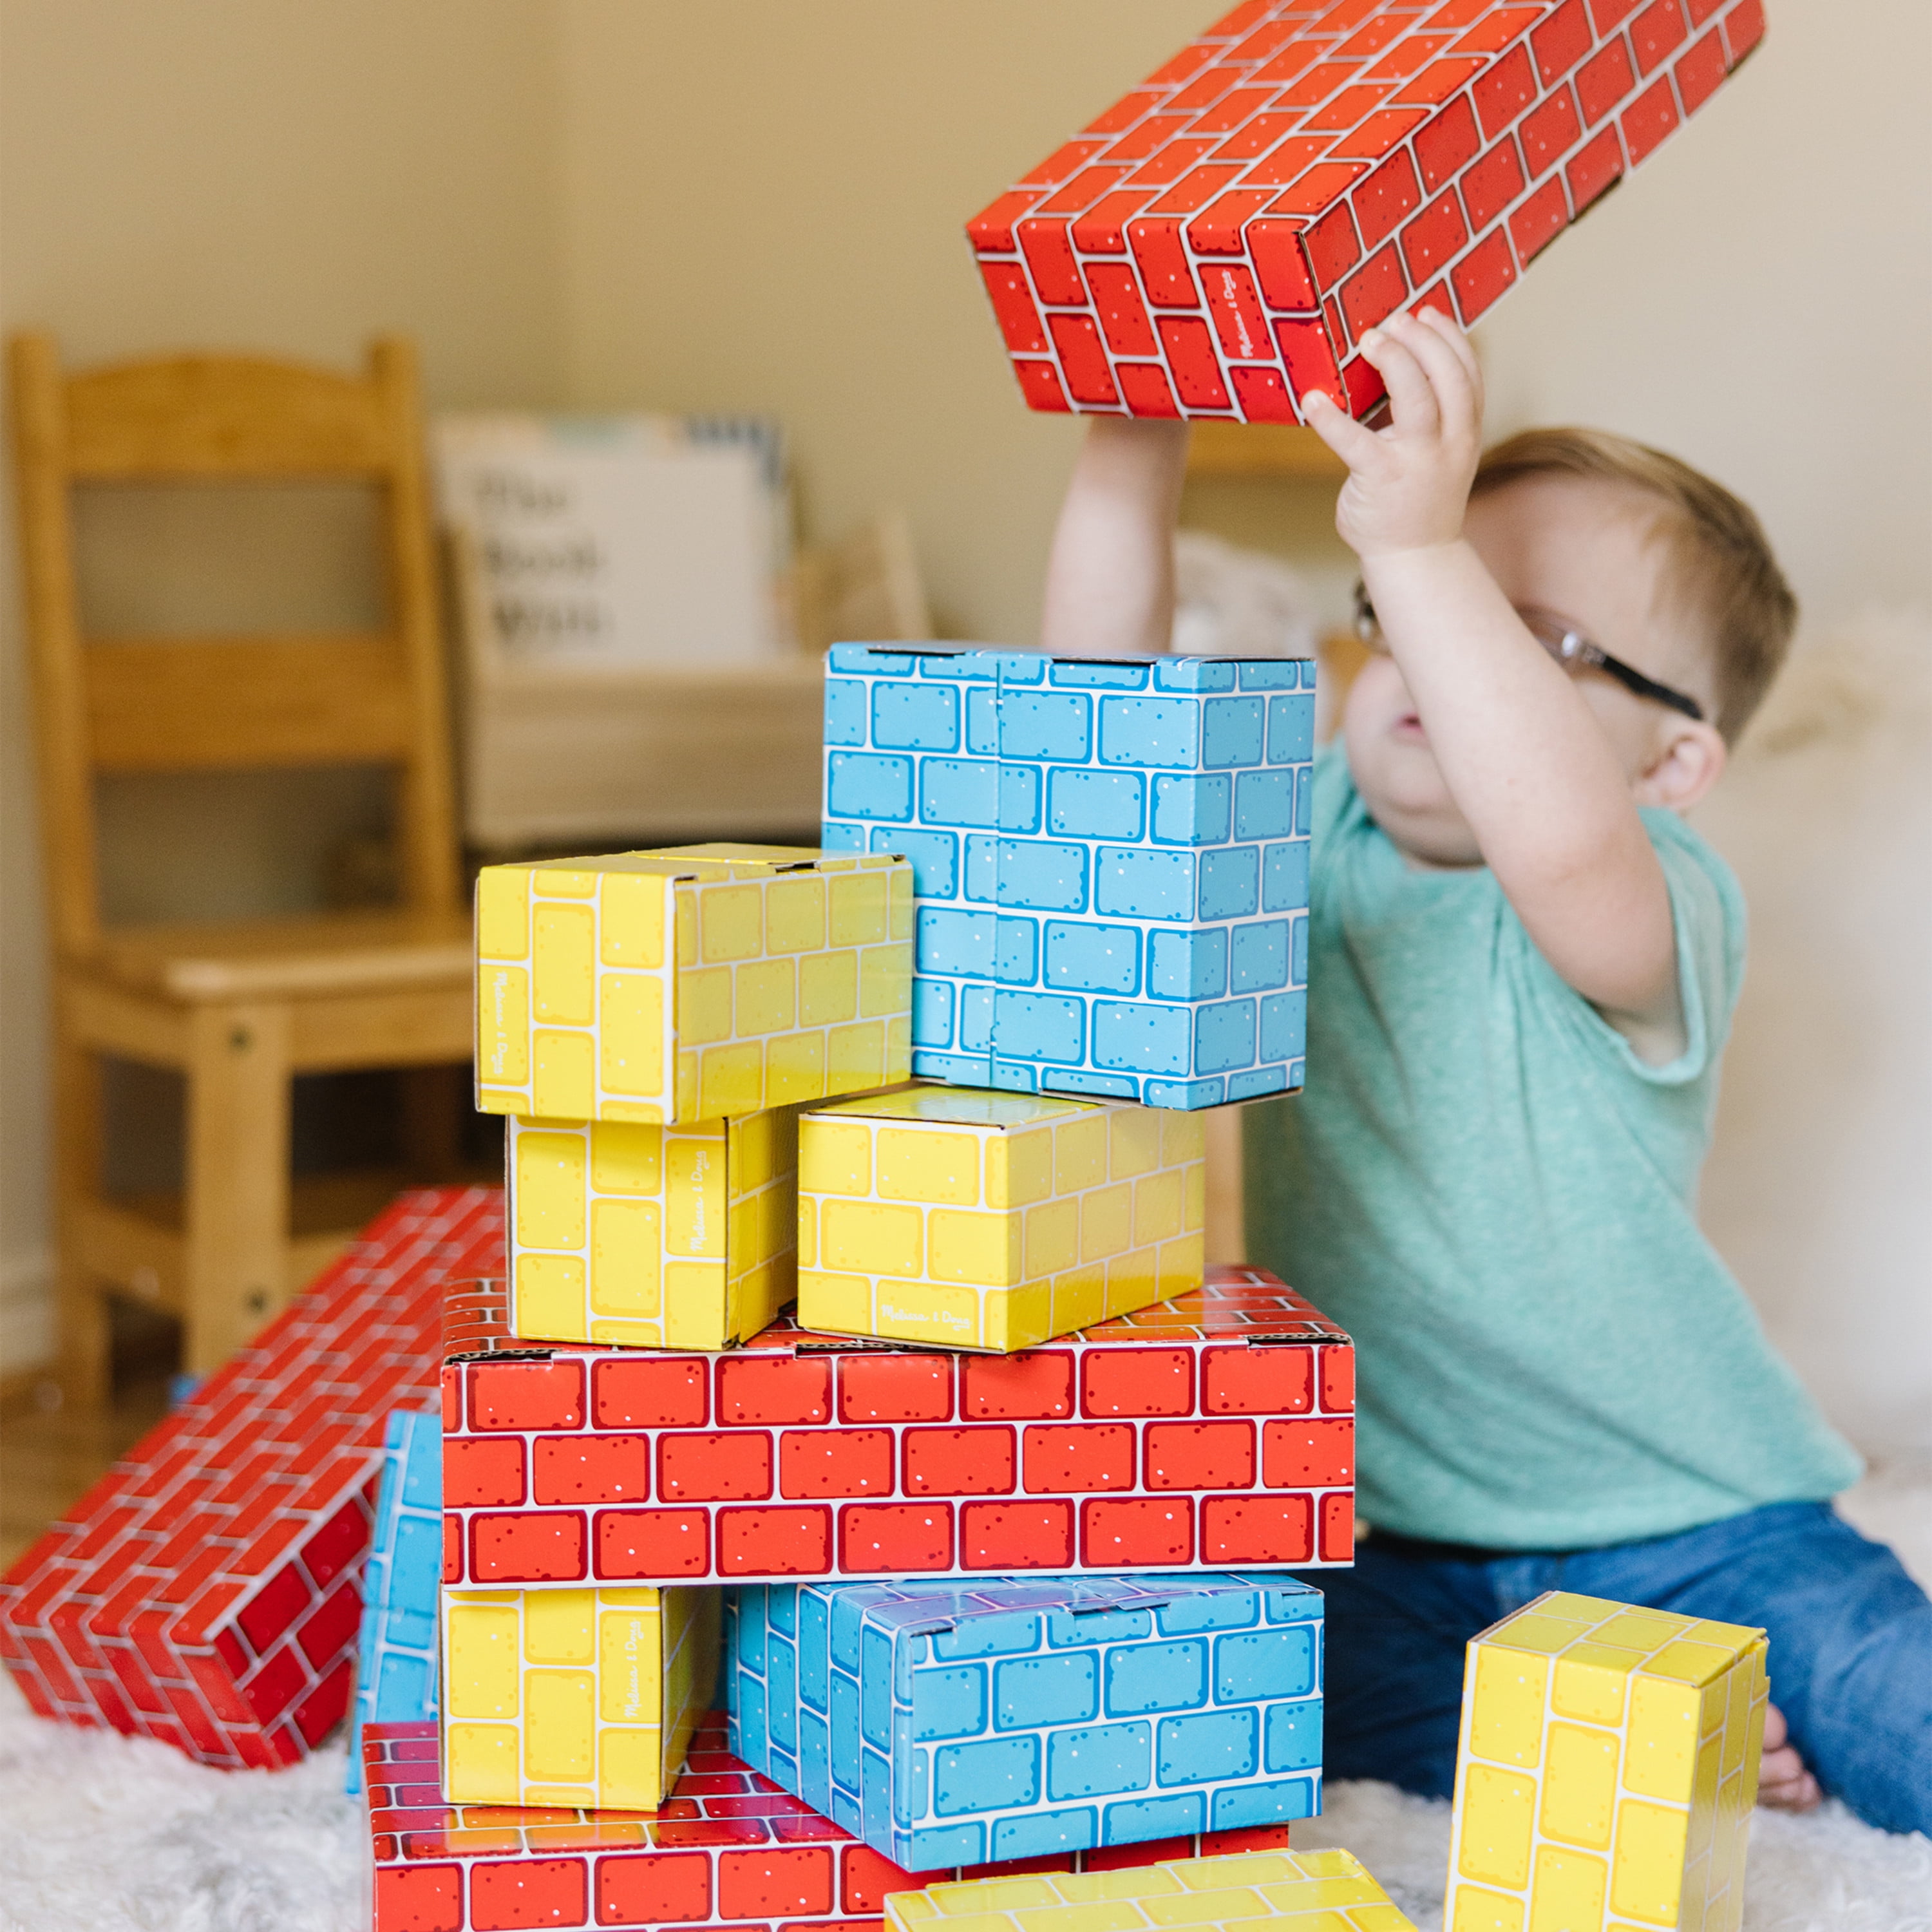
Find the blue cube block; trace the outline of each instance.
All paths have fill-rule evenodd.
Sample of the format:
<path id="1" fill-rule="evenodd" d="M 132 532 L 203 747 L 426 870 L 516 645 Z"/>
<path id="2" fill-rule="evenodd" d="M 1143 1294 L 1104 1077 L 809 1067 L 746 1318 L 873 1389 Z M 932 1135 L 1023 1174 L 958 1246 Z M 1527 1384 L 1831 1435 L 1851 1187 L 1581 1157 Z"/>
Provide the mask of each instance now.
<path id="1" fill-rule="evenodd" d="M 1319 1592 L 1278 1572 L 1132 1576 L 1099 1575 L 987 1577 L 969 1586 L 941 1582 L 744 1586 L 727 1594 L 724 1677 L 733 1750 L 758 1771 L 908 1870 L 1070 1852 L 1313 1814 L 1320 1808 L 1322 1604 Z"/>
<path id="2" fill-rule="evenodd" d="M 438 1592 L 442 1565 L 441 1420 L 437 1413 L 396 1410 L 387 1418 L 371 1547 L 364 1568 L 346 1788 L 352 1796 L 361 1792 L 361 1733 L 364 1724 L 431 1720 L 438 1716 Z"/>
<path id="3" fill-rule="evenodd" d="M 1013 651 L 937 645 L 896 647 L 835 646 L 826 682 L 825 846 L 902 854 L 914 864 L 918 902 L 913 1068 L 916 1077 L 971 1086 L 1114 1096 L 1189 1109 L 1293 1090 L 1301 1085 L 1308 898 L 1308 782 L 1313 754 L 1315 664 L 1309 660 L 1174 657 L 1076 662 Z"/>

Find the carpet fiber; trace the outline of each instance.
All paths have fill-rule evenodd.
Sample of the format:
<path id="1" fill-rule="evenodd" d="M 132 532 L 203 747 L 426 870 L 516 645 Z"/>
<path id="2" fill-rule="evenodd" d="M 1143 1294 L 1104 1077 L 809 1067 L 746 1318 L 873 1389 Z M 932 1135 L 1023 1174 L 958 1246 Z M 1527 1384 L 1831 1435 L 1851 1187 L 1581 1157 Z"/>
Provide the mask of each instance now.
<path id="1" fill-rule="evenodd" d="M 343 1795 L 344 1760 L 339 1743 L 289 1772 L 223 1773 L 193 1764 L 162 1744 L 45 1723 L 31 1714 L 10 1681 L 0 1678 L 0 1927 L 16 1932 L 364 1932 L 369 1922 L 366 1844 L 359 1804 Z M 1932 1932 L 1932 1840 L 1879 1834 L 1832 1804 L 1803 1819 L 1759 1811 L 1753 1824 L 1745 1932 Z M 1325 1816 L 1294 1831 L 1297 1846 L 1342 1845 L 1356 1853 L 1425 1932 L 1439 1932 L 1449 1824 L 1448 1806 L 1366 1783 L 1330 1786 Z M 1883 1471 L 1846 1500 L 1860 1527 L 1894 1541 L 1924 1578 L 1932 1475 Z"/>

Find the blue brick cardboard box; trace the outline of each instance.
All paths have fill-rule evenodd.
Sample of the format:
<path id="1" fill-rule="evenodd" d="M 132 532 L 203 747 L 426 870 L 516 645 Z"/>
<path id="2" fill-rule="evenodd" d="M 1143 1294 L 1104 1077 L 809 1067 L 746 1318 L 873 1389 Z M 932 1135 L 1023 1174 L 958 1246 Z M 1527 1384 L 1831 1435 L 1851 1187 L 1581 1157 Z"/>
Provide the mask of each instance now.
<path id="1" fill-rule="evenodd" d="M 976 1583 L 809 1583 L 740 1587 L 728 1604 L 724 1672 L 734 1753 L 896 1864 L 914 1871 L 1031 1858 L 1314 1816 L 1321 1802 L 1322 1600 L 1319 1592 L 1283 1575 L 1222 1573 L 1186 1576 L 990 1577 Z"/>
<path id="2" fill-rule="evenodd" d="M 902 854 L 914 865 L 916 909 L 913 1076 L 962 1085 L 1126 1099 L 1170 1108 L 1199 1109 L 1300 1087 L 1305 1030 L 1310 815 L 1316 670 L 1313 660 L 1167 657 L 1095 661 L 972 647 L 844 645 L 830 652 L 826 686 L 824 847 Z"/>
<path id="3" fill-rule="evenodd" d="M 400 1409 L 387 1418 L 371 1549 L 364 1568 L 346 1788 L 351 1796 L 360 1793 L 362 1730 L 367 1723 L 422 1721 L 438 1717 L 438 1593 L 442 1566 L 441 1420 L 436 1414 Z"/>

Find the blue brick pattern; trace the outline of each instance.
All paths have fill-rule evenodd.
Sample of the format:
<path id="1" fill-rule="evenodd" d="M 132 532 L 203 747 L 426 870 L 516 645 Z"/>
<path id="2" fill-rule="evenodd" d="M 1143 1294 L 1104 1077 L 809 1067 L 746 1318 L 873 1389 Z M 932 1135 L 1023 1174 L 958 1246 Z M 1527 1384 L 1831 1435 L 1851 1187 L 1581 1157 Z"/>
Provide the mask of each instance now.
<path id="1" fill-rule="evenodd" d="M 1319 1810 L 1322 1753 L 1322 1595 L 1280 1573 L 1210 1573 L 1195 1576 L 991 1577 L 969 1588 L 942 1582 L 743 1586 L 728 1594 L 724 1668 L 733 1752 L 887 1858 L 912 1870 L 1018 1859 L 1310 1816 Z"/>
<path id="2" fill-rule="evenodd" d="M 991 650 L 839 645 L 829 656 L 826 686 L 824 847 L 902 854 L 914 863 L 917 904 L 912 1067 L 914 1077 L 967 1085 L 1122 1098 L 1172 1108 L 1204 1108 L 1300 1088 L 1304 1067 L 1310 820 L 1316 670 L 1312 660 L 1168 657 L 1092 662 Z"/>
<path id="3" fill-rule="evenodd" d="M 352 1703 L 347 1789 L 352 1796 L 361 1790 L 361 1733 L 364 1724 L 419 1721 L 438 1716 L 438 1593 L 442 1568 L 442 1454 L 440 1417 L 434 1413 L 397 1410 L 387 1418 L 372 1545 L 363 1576 L 363 1603 Z"/>

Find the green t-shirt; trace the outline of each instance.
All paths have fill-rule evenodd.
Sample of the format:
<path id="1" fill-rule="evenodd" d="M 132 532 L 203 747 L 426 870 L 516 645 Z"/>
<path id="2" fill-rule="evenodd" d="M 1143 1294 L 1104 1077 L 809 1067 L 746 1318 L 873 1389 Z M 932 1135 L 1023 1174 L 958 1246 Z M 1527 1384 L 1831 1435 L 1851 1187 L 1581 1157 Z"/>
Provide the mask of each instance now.
<path id="1" fill-rule="evenodd" d="M 1544 961 L 1489 870 L 1412 871 L 1367 814 L 1336 746 L 1316 766 L 1306 1087 L 1303 1094 L 1250 1110 L 1245 1131 L 1248 1249 L 1352 1331 L 1358 1348 L 1360 1506 L 1370 1522 L 1408 1536 L 1502 1549 L 1579 1549 L 1672 1534 L 1772 1502 L 1826 1498 L 1857 1479 L 1861 1465 L 1768 1343 L 1745 1296 L 1696 1226 L 1696 1192 L 1717 1100 L 1718 1060 L 1742 979 L 1745 914 L 1740 890 L 1724 861 L 1672 813 L 1642 814 L 1669 881 L 1688 1045 L 1668 1066 L 1651 1066 Z"/>

